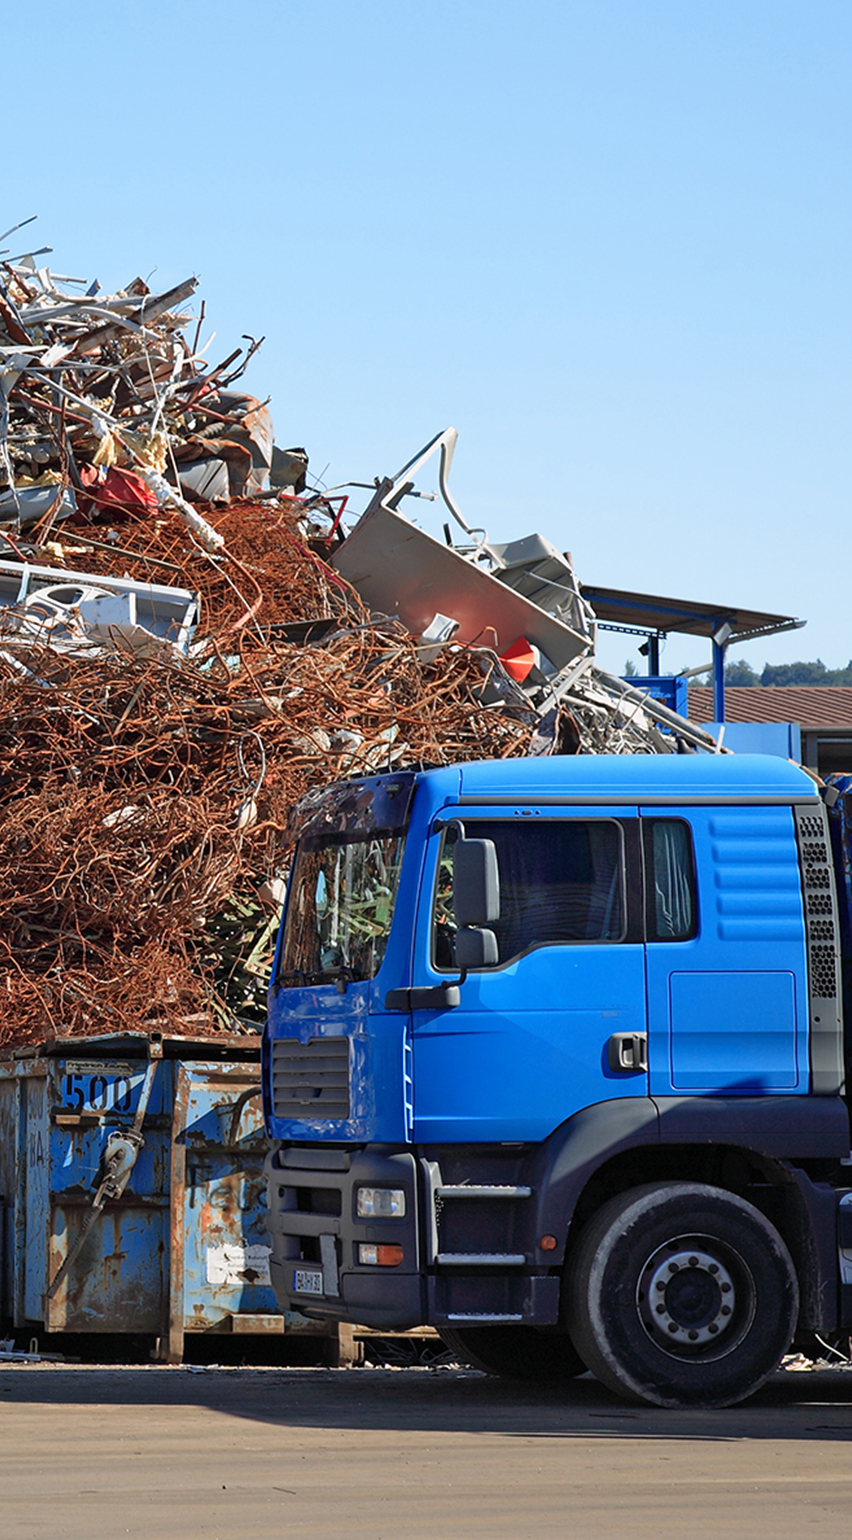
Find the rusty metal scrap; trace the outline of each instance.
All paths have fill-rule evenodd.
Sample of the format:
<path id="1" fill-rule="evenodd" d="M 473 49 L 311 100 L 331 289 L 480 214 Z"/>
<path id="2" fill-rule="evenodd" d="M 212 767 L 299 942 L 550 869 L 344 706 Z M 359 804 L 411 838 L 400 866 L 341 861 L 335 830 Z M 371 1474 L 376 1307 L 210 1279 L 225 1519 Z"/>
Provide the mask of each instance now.
<path id="1" fill-rule="evenodd" d="M 201 592 L 201 618 L 190 658 L 177 653 L 148 659 L 112 652 L 91 660 L 59 653 L 45 644 L 31 651 L 27 675 L 0 653 L 0 1045 L 20 1044 L 49 1034 L 127 1030 L 209 1033 L 260 1022 L 277 915 L 257 895 L 280 871 L 287 810 L 309 785 L 398 763 L 431 763 L 525 752 L 531 724 L 485 706 L 481 696 L 483 654 L 475 649 L 446 649 L 426 666 L 415 642 L 396 621 L 372 624 L 353 592 L 303 543 L 299 508 L 242 504 L 213 514 L 233 556 L 225 569 L 193 546 L 181 525 L 126 525 L 122 539 L 139 547 L 137 562 L 121 557 L 119 570 L 148 572 L 154 561 L 171 563 L 185 586 Z M 286 638 L 287 622 L 324 617 L 332 624 L 320 645 L 301 645 Z M 99 545 L 86 547 L 87 569 L 117 565 Z M 52 561 L 79 559 L 72 541 L 69 549 L 54 547 Z"/>
<path id="2" fill-rule="evenodd" d="M 40 545 L 54 528 L 80 513 L 121 519 L 136 510 L 172 509 L 182 516 L 201 543 L 215 550 L 222 543 L 194 502 L 261 493 L 269 488 L 273 456 L 272 423 L 266 403 L 232 388 L 263 339 L 235 350 L 219 365 L 208 366 L 199 347 L 201 319 L 191 343 L 183 333 L 194 317 L 182 308 L 198 287 L 194 276 L 158 295 L 138 278 L 117 294 L 101 295 L 98 284 L 58 275 L 36 263 L 36 253 L 4 261 L 0 253 L 0 525 L 33 529 Z"/>
<path id="3" fill-rule="evenodd" d="M 195 279 L 153 296 L 139 279 L 117 295 L 78 294 L 30 257 L 4 262 L 0 252 L 0 560 L 12 600 L 0 633 L 0 1051 L 63 1035 L 134 1032 L 197 1036 L 255 1030 L 262 1019 L 286 862 L 287 813 L 305 790 L 347 776 L 487 757 L 586 752 L 670 752 L 708 736 L 596 668 L 593 629 L 569 562 L 538 536 L 498 549 L 464 525 L 445 487 L 455 430 L 439 437 L 404 470 L 409 474 L 440 444 L 442 494 L 474 545 L 468 555 L 440 548 L 414 572 L 408 608 L 383 604 L 383 542 L 368 544 L 369 582 L 360 567 L 370 508 L 349 539 L 342 525 L 346 497 L 307 491 L 304 450 L 277 451 L 266 406 L 231 389 L 257 343 L 210 369 L 183 335 Z M 130 645 L 133 617 L 102 624 L 99 646 L 59 645 L 59 627 L 19 622 L 29 572 L 33 582 L 70 580 L 120 618 L 115 595 L 169 593 L 179 610 L 179 646 Z M 530 690 L 513 677 L 505 650 L 521 627 L 557 668 Z M 408 530 L 395 515 L 394 482 L 378 482 L 371 523 L 393 528 L 400 572 Z M 425 572 L 433 588 L 415 591 Z"/>
<path id="4" fill-rule="evenodd" d="M 660 753 L 700 748 L 708 752 L 720 751 L 711 735 L 600 668 L 595 663 L 597 620 L 576 579 L 571 558 L 537 533 L 502 545 L 491 542 L 484 530 L 468 526 L 449 489 L 448 478 L 458 434 L 452 426 L 439 433 L 392 478 L 376 479 L 374 494 L 357 523 L 330 557 L 336 569 L 348 578 L 368 605 L 395 615 L 424 642 L 430 638 L 437 622 L 459 642 L 489 641 L 495 649 L 484 699 L 527 714 L 534 724 L 531 752 Z M 438 484 L 446 508 L 467 539 L 455 547 L 447 524 L 443 544 L 414 525 L 400 510 L 399 502 L 413 491 L 415 473 L 437 454 Z M 518 672 L 518 648 L 526 661 Z"/>
<path id="5" fill-rule="evenodd" d="M 537 710 L 492 649 L 470 645 L 423 646 L 396 618 L 371 618 L 358 596 L 307 542 L 309 502 L 287 497 L 276 503 L 239 502 L 206 512 L 222 537 L 227 559 L 205 553 L 178 519 L 131 520 L 123 524 L 117 551 L 98 525 L 82 524 L 49 545 L 50 567 L 143 580 L 156 575 L 199 595 L 199 619 L 189 654 L 70 656 L 42 643 L 30 650 L 27 671 L 0 647 L 0 1048 L 37 1041 L 46 1035 L 128 1030 L 195 1035 L 255 1027 L 263 1019 L 265 988 L 278 914 L 267 898 L 282 870 L 287 811 L 308 787 L 393 765 L 438 764 L 479 757 L 603 750 L 652 753 L 669 747 L 639 702 L 599 687 L 591 659 L 582 659 L 549 710 Z"/>

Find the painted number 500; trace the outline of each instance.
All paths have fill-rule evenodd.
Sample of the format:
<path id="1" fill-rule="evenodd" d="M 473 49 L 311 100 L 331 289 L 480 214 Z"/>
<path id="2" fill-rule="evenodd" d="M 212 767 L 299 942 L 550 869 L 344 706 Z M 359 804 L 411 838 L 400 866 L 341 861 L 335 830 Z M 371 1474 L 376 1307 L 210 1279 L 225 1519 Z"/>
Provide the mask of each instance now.
<path id="1" fill-rule="evenodd" d="M 87 1076 L 77 1073 L 72 1073 L 65 1076 L 64 1084 L 65 1104 L 81 1112 L 84 1108 L 101 1111 L 113 1110 L 124 1113 L 130 1110 L 132 1095 L 132 1082 L 127 1076 L 109 1077 L 102 1074 Z"/>

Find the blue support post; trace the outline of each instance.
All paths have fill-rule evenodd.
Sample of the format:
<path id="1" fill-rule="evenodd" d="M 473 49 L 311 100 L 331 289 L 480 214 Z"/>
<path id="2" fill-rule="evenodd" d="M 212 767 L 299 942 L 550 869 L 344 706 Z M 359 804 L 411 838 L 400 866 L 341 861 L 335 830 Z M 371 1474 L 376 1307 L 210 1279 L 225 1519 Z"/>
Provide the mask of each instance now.
<path id="1" fill-rule="evenodd" d="M 725 723 L 725 713 L 724 674 L 726 648 L 724 643 L 720 644 L 713 640 L 712 645 L 714 708 L 714 720 L 718 723 Z"/>
<path id="2" fill-rule="evenodd" d="M 659 661 L 659 634 L 649 634 L 647 643 L 648 649 L 648 676 L 659 676 L 660 672 Z"/>

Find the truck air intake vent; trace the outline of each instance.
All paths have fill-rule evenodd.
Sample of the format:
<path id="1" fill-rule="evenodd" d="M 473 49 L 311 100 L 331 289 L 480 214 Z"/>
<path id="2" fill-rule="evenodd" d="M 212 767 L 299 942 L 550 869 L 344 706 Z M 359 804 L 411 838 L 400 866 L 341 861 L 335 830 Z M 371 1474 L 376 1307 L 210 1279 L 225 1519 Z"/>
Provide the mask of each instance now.
<path id="1" fill-rule="evenodd" d="M 813 813 L 796 806 L 794 810 L 805 913 L 808 970 L 810 1079 L 812 1093 L 819 1095 L 837 1094 L 844 1086 L 843 1037 L 839 993 L 840 941 L 827 813 L 823 807 Z"/>
<path id="2" fill-rule="evenodd" d="M 274 1117 L 283 1119 L 347 1120 L 350 1112 L 349 1087 L 349 1038 L 315 1038 L 305 1043 L 292 1039 L 278 1039 L 272 1043 L 272 1080 Z"/>
<path id="3" fill-rule="evenodd" d="M 812 945 L 811 950 L 811 973 L 812 993 L 818 998 L 833 998 L 836 993 L 836 969 L 833 945 Z"/>
<path id="4" fill-rule="evenodd" d="M 821 815 L 816 815 L 799 814 L 798 823 L 801 839 L 824 839 L 825 833 Z"/>
<path id="5" fill-rule="evenodd" d="M 807 888 L 825 891 L 830 890 L 831 884 L 830 875 L 827 869 L 815 867 L 811 864 L 806 864 L 804 868 L 805 883 Z"/>
<path id="6" fill-rule="evenodd" d="M 799 811 L 796 819 L 798 843 L 806 912 L 810 992 L 812 1000 L 833 1001 L 837 996 L 837 961 L 838 939 L 833 900 L 833 881 L 828 832 L 822 811 L 817 815 Z"/>

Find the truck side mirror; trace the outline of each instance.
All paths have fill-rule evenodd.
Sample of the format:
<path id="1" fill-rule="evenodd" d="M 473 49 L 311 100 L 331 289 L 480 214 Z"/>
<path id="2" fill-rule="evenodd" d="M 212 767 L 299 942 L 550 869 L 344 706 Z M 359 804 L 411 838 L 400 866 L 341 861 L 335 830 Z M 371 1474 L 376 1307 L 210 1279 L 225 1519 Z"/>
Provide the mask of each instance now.
<path id="1" fill-rule="evenodd" d="M 499 953 L 497 941 L 493 931 L 487 929 L 461 928 L 456 933 L 454 940 L 455 963 L 463 975 L 468 972 L 495 966 L 499 960 Z"/>
<path id="2" fill-rule="evenodd" d="M 500 893 L 499 872 L 495 843 L 486 839 L 470 839 L 463 837 L 456 840 L 453 846 L 453 907 L 457 925 L 461 928 L 486 925 L 500 918 Z"/>

